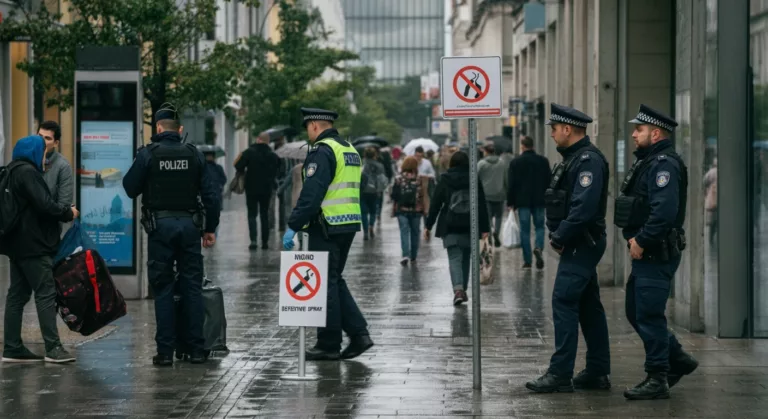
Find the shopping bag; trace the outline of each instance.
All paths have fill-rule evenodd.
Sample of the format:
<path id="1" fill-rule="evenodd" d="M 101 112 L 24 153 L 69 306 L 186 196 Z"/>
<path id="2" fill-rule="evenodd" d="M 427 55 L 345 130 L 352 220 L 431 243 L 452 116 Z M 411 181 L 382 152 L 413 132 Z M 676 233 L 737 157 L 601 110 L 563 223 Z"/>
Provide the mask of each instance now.
<path id="1" fill-rule="evenodd" d="M 519 247 L 521 243 L 520 238 L 520 231 L 516 221 L 514 212 L 509 210 L 507 218 L 504 223 L 502 229 L 502 245 L 506 248 L 514 248 Z"/>
<path id="2" fill-rule="evenodd" d="M 88 235 L 82 227 L 78 218 L 73 223 L 71 227 L 64 236 L 60 243 L 59 249 L 54 259 L 53 264 L 54 266 L 65 259 L 72 254 L 86 250 L 98 250 L 94 242 Z"/>
<path id="3" fill-rule="evenodd" d="M 494 283 L 493 269 L 494 257 L 493 248 L 489 237 L 481 240 L 480 245 L 480 285 L 488 285 Z"/>
<path id="4" fill-rule="evenodd" d="M 235 176 L 230 183 L 228 190 L 228 194 L 230 197 L 232 193 L 239 194 L 243 194 L 245 191 L 245 172 L 241 172 L 237 171 Z"/>

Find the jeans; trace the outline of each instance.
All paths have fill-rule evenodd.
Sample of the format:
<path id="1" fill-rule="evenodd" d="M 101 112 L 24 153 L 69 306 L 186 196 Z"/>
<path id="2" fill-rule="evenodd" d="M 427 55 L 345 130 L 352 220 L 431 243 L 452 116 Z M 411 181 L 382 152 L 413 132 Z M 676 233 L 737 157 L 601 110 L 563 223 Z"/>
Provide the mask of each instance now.
<path id="1" fill-rule="evenodd" d="M 421 229 L 420 231 L 422 214 L 414 212 L 410 213 L 401 213 L 397 216 L 399 224 L 401 241 L 402 257 L 414 260 L 417 258 L 420 242 Z"/>
<path id="2" fill-rule="evenodd" d="M 377 200 L 376 215 L 377 217 L 381 217 L 381 215 L 384 203 L 384 194 L 382 193 L 378 196 Z"/>
<path id="3" fill-rule="evenodd" d="M 10 279 L 10 285 L 7 296 L 4 319 L 4 351 L 10 355 L 21 350 L 23 346 L 21 335 L 22 329 L 22 319 L 24 307 L 34 292 L 39 324 L 44 341 L 46 353 L 61 345 L 57 328 L 56 293 L 53 276 L 52 259 L 49 255 L 18 260 L 11 260 Z"/>
<path id="4" fill-rule="evenodd" d="M 309 231 L 309 251 L 328 251 L 327 315 L 325 328 L 318 328 L 317 337 L 317 347 L 329 351 L 339 351 L 342 343 L 342 331 L 346 332 L 349 337 L 362 336 L 368 335 L 367 323 L 350 292 L 342 275 L 350 248 L 356 233 L 333 234 L 326 238 L 318 231 Z"/>
<path id="5" fill-rule="evenodd" d="M 378 199 L 378 194 L 371 194 L 361 193 L 360 197 L 361 199 L 361 208 L 363 231 L 365 236 L 367 237 L 369 228 L 373 228 L 375 225 L 377 215 Z"/>
<path id="6" fill-rule="evenodd" d="M 449 262 L 449 270 L 454 291 L 466 291 L 468 286 L 470 270 L 471 247 L 457 246 L 449 246 L 447 250 Z"/>
<path id="7" fill-rule="evenodd" d="M 499 202 L 487 201 L 487 205 L 489 214 L 489 220 L 493 222 L 493 233 L 496 237 L 500 234 L 502 226 L 502 222 L 504 214 L 504 202 Z"/>
<path id="8" fill-rule="evenodd" d="M 174 298 L 174 291 L 179 290 L 183 303 L 183 312 L 186 330 L 180 332 L 185 338 L 186 349 L 191 353 L 203 350 L 204 344 L 203 328 L 205 312 L 202 297 L 203 267 L 200 234 L 191 217 L 170 217 L 157 220 L 157 229 L 148 235 L 148 280 L 153 289 L 157 330 L 155 336 L 158 354 L 171 355 L 177 347 L 176 330 L 176 312 Z M 174 263 L 178 266 L 178 280 L 174 274 Z"/>
<path id="9" fill-rule="evenodd" d="M 528 264 L 532 264 L 532 253 L 530 236 L 531 222 L 532 217 L 535 230 L 535 247 L 539 249 L 544 249 L 545 223 L 545 212 L 544 208 L 535 207 L 531 208 L 527 207 L 522 207 L 518 209 L 521 244 L 523 253 L 524 263 Z"/>
<path id="10" fill-rule="evenodd" d="M 269 219 L 271 196 L 268 194 L 263 194 L 259 195 L 251 195 L 246 197 L 248 220 L 248 224 L 250 240 L 252 244 L 257 243 L 258 237 L 258 227 L 256 218 L 259 216 L 262 230 L 261 234 L 262 244 L 266 244 L 269 240 L 270 222 L 270 217 Z"/>

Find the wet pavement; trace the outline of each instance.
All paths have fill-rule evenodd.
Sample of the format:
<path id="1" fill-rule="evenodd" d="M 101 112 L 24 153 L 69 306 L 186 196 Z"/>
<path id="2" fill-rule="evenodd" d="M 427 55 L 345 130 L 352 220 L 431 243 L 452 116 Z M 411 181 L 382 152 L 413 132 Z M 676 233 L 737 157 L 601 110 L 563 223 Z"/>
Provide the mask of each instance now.
<path id="1" fill-rule="evenodd" d="M 550 254 L 544 271 L 522 271 L 520 250 L 503 250 L 497 253 L 497 281 L 482 288 L 483 390 L 472 391 L 471 308 L 453 306 L 446 256 L 438 239 L 422 247 L 416 267 L 400 267 L 399 233 L 395 221 L 386 216 L 376 239 L 365 243 L 358 234 L 344 274 L 366 317 L 376 346 L 355 361 L 308 363 L 307 373 L 319 375 L 320 381 L 302 383 L 280 380 L 285 373 L 297 373 L 297 329 L 277 327 L 277 302 L 279 266 L 278 237 L 272 238 L 272 250 L 247 251 L 245 213 L 238 204 L 225 213 L 217 247 L 206 256 L 207 273 L 224 291 L 227 308 L 229 354 L 218 354 L 206 365 L 177 364 L 164 370 L 150 365 L 154 347 L 154 319 L 152 301 L 129 301 L 129 315 L 115 323 L 116 329 L 102 338 L 75 347 L 78 360 L 75 365 L 0 365 L 0 418 L 251 418 L 381 418 L 385 417 L 496 418 L 601 418 L 660 417 L 755 418 L 768 416 L 768 340 L 721 340 L 676 329 L 685 347 L 701 361 L 701 367 L 675 387 L 669 400 L 649 402 L 627 402 L 621 392 L 642 379 L 643 346 L 624 316 L 623 289 L 603 288 L 602 297 L 609 319 L 614 387 L 611 391 L 545 395 L 532 394 L 524 388 L 524 382 L 544 372 L 553 347 L 553 327 L 550 300 L 556 261 Z M 0 281 L 0 306 L 4 305 L 7 274 Z M 34 324 L 34 311 L 30 303 L 26 323 Z M 584 366 L 583 340 L 576 370 Z M 31 344 L 32 349 L 41 351 L 41 344 Z"/>

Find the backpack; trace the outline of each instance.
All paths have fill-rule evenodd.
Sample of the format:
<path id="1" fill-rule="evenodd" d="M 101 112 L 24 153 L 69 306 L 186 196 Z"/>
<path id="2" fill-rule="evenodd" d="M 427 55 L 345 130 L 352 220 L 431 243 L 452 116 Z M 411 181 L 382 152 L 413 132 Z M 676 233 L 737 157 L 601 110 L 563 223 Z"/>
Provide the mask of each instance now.
<path id="1" fill-rule="evenodd" d="M 362 188 L 362 192 L 366 194 L 379 194 L 379 180 L 378 176 L 374 171 L 375 166 L 371 164 L 363 166 L 363 172 L 366 176 L 364 177 L 365 181 Z"/>
<path id="2" fill-rule="evenodd" d="M 452 227 L 470 227 L 470 212 L 471 206 L 469 189 L 462 189 L 451 192 L 448 206 L 447 219 L 448 225 Z"/>
<path id="3" fill-rule="evenodd" d="M 17 225 L 22 211 L 22 205 L 15 192 L 11 190 L 11 176 L 12 172 L 18 165 L 12 165 L 0 167 L 0 236 L 4 236 L 11 232 Z"/>
<path id="4" fill-rule="evenodd" d="M 418 191 L 420 187 L 420 183 L 418 179 L 410 180 L 404 178 L 402 183 L 398 186 L 400 187 L 399 194 L 397 201 L 398 206 L 406 208 L 415 208 L 418 202 Z"/>

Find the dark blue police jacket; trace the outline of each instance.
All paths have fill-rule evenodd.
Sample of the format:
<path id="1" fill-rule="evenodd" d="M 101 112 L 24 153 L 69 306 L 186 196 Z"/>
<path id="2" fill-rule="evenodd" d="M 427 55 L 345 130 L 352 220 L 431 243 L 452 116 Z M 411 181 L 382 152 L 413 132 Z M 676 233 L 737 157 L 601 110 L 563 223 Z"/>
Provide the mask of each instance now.
<path id="1" fill-rule="evenodd" d="M 590 138 L 587 136 L 567 148 L 558 147 L 558 152 L 562 155 L 564 160 L 576 154 L 580 154 L 570 166 L 562 181 L 561 187 L 566 190 L 570 187 L 571 193 L 567 217 L 559 223 L 547 218 L 547 225 L 551 233 L 550 237 L 555 244 L 562 245 L 577 243 L 583 240 L 585 230 L 594 227 L 597 223 L 604 222 L 605 215 L 604 210 L 601 206 L 601 198 L 604 184 L 609 178 L 608 169 L 599 155 L 593 151 L 585 151 L 584 148 L 590 145 Z"/>
<path id="2" fill-rule="evenodd" d="M 676 220 L 680 203 L 679 198 L 681 183 L 681 169 L 677 159 L 659 153 L 653 159 L 637 180 L 633 189 L 645 192 L 650 208 L 649 218 L 641 228 L 628 228 L 623 230 L 623 235 L 626 240 L 634 238 L 640 247 L 645 249 L 662 241 L 672 228 L 682 229 L 682 225 L 676 225 Z M 650 155 L 657 154 L 660 150 L 673 147 L 670 139 L 663 139 L 650 147 L 638 149 L 634 153 L 637 159 L 642 159 Z"/>
<path id="3" fill-rule="evenodd" d="M 206 211 L 206 232 L 210 233 L 214 233 L 219 223 L 221 202 L 221 198 L 217 192 L 216 187 L 209 177 L 205 168 L 206 162 L 202 153 L 198 151 L 197 154 L 201 169 L 200 186 L 200 193 L 203 205 Z M 151 153 L 147 147 L 141 147 L 136 156 L 134 163 L 126 174 L 123 179 L 123 185 L 127 195 L 132 199 L 138 197 L 144 190 L 150 168 L 151 157 Z M 152 137 L 152 143 L 158 142 L 164 145 L 182 147 L 181 137 L 178 133 L 165 131 Z"/>
<path id="4" fill-rule="evenodd" d="M 303 186 L 297 203 L 291 214 L 287 224 L 293 231 L 301 231 L 305 225 L 311 222 L 309 229 L 311 233 L 319 227 L 318 223 L 322 204 L 328 188 L 335 176 L 336 166 L 335 154 L 329 146 L 319 143 L 318 146 L 311 149 L 308 153 L 303 166 L 306 174 L 306 169 L 310 167 L 314 168 L 314 172 L 305 177 Z M 328 226 L 328 234 L 338 234 L 356 232 L 360 230 L 360 223 L 335 226 Z M 349 144 L 345 141 L 340 139 L 337 129 L 331 128 L 320 134 L 315 143 L 325 139 L 331 138 L 344 145 Z"/>

